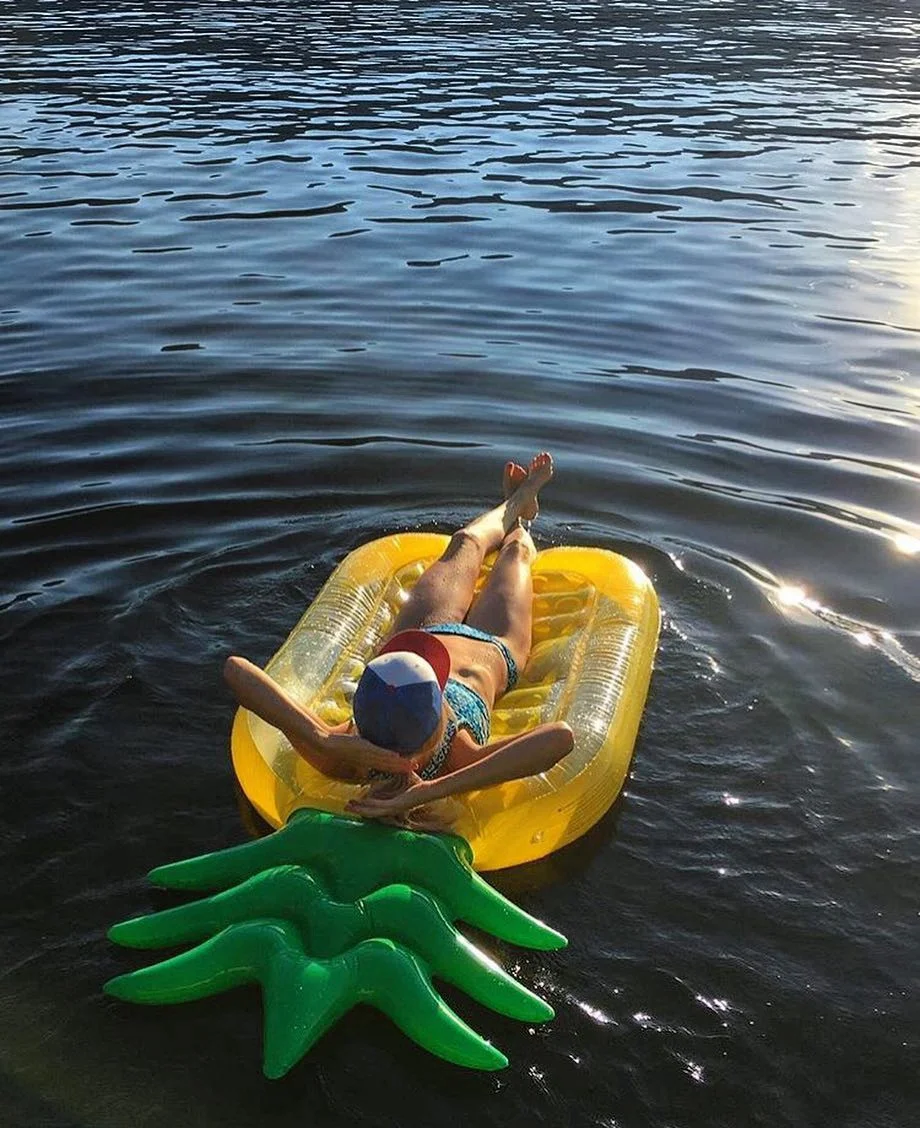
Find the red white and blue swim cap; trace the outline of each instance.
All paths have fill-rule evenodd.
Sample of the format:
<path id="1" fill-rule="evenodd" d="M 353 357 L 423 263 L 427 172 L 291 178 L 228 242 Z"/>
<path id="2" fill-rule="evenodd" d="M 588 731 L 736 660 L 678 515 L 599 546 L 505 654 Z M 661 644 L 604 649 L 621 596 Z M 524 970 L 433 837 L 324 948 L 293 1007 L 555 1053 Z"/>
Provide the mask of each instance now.
<path id="1" fill-rule="evenodd" d="M 450 657 L 446 647 L 437 637 L 421 630 L 408 630 L 394 635 L 366 667 L 355 691 L 352 708 L 355 722 L 361 735 L 378 746 L 401 753 L 414 753 L 428 741 L 437 728 L 441 718 L 443 690 L 450 672 Z"/>

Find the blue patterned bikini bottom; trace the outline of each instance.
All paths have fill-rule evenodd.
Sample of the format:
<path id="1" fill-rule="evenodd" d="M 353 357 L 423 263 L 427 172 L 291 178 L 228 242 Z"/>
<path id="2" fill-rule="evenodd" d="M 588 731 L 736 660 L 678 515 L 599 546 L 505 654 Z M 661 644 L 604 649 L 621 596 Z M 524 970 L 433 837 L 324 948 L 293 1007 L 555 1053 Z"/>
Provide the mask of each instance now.
<path id="1" fill-rule="evenodd" d="M 507 645 L 500 639 L 488 633 L 463 623 L 442 623 L 424 627 L 425 632 L 437 635 L 453 635 L 463 637 L 490 644 L 498 648 L 504 659 L 507 670 L 507 681 L 505 692 L 513 689 L 517 683 L 519 676 L 517 665 Z"/>

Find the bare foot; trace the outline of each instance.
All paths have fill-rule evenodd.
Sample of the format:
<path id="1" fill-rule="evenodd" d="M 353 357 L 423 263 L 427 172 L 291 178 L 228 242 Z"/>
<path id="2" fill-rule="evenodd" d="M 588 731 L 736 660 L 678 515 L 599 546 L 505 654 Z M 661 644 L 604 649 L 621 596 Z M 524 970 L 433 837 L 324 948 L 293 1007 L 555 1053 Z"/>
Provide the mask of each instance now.
<path id="1" fill-rule="evenodd" d="M 527 473 L 526 469 L 516 462 L 510 461 L 505 464 L 503 473 L 502 492 L 503 500 L 508 500 L 517 487 L 526 479 Z"/>
<path id="2" fill-rule="evenodd" d="M 505 466 L 503 477 L 503 497 L 507 501 L 514 492 L 527 478 L 527 471 L 524 467 L 517 463 L 509 461 Z M 535 499 L 532 505 L 521 511 L 520 518 L 525 521 L 533 521 L 539 513 L 538 503 Z"/>
<path id="3" fill-rule="evenodd" d="M 507 496 L 507 505 L 505 523 L 507 532 L 520 520 L 532 520 L 539 512 L 537 499 L 539 491 L 553 476 L 553 460 L 547 452 L 541 452 L 532 459 L 526 471 L 512 462 L 507 465 L 505 471 L 505 486 L 512 486 L 511 492 Z"/>
<path id="4" fill-rule="evenodd" d="M 527 472 L 524 467 L 517 463 L 510 461 L 505 464 L 503 475 L 503 497 L 506 501 L 510 495 L 514 490 L 526 477 Z"/>

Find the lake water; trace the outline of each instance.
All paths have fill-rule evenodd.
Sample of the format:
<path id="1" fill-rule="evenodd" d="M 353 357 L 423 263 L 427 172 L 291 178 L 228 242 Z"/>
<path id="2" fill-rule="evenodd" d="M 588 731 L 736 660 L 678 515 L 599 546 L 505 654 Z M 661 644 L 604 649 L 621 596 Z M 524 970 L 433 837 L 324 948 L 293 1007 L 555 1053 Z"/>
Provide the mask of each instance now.
<path id="1" fill-rule="evenodd" d="M 3 1120 L 13 1128 L 342 1125 L 478 1125 L 906 1128 L 919 1120 L 920 684 L 920 9 L 900 0 L 423 3 L 22 2 L 0 5 L 0 327 L 3 746 L 0 779 L 3 903 L 0 1027 Z M 652 576 L 664 607 L 661 647 L 632 771 L 622 801 L 588 838 L 544 863 L 494 876 L 496 885 L 571 937 L 561 954 L 489 949 L 555 1005 L 557 1020 L 538 1030 L 495 1016 L 454 993 L 449 1000 L 512 1059 L 503 1074 L 472 1074 L 428 1058 L 372 1011 L 354 1011 L 281 1083 L 260 1077 L 260 1002 L 255 988 L 179 1008 L 130 1008 L 100 995 L 104 979 L 144 962 L 104 940 L 111 922 L 170 903 L 142 878 L 155 864 L 245 840 L 251 821 L 236 795 L 226 747 L 232 708 L 218 673 L 230 651 L 267 661 L 341 556 L 369 538 L 402 528 L 447 531 L 496 498 L 503 461 L 547 448 L 558 464 L 534 532 L 540 544 L 593 544 L 630 554 Z"/>

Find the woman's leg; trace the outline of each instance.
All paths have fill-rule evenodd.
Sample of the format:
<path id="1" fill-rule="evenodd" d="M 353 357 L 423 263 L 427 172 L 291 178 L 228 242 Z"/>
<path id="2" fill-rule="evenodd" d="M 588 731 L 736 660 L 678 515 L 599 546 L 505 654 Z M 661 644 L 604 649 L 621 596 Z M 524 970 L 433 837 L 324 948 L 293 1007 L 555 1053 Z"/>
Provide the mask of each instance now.
<path id="1" fill-rule="evenodd" d="M 416 584 L 393 624 L 393 633 L 434 623 L 463 621 L 470 607 L 475 587 L 485 556 L 501 546 L 524 512 L 531 512 L 539 490 L 553 475 L 552 459 L 542 452 L 533 459 L 524 478 L 502 504 L 478 517 L 454 534 L 441 558 L 429 567 Z"/>
<path id="2" fill-rule="evenodd" d="M 505 538 L 486 584 L 466 618 L 467 623 L 498 638 L 508 646 L 519 670 L 523 670 L 529 657 L 532 639 L 533 594 L 532 567 L 537 552 L 529 532 L 522 528 L 516 528 Z"/>

